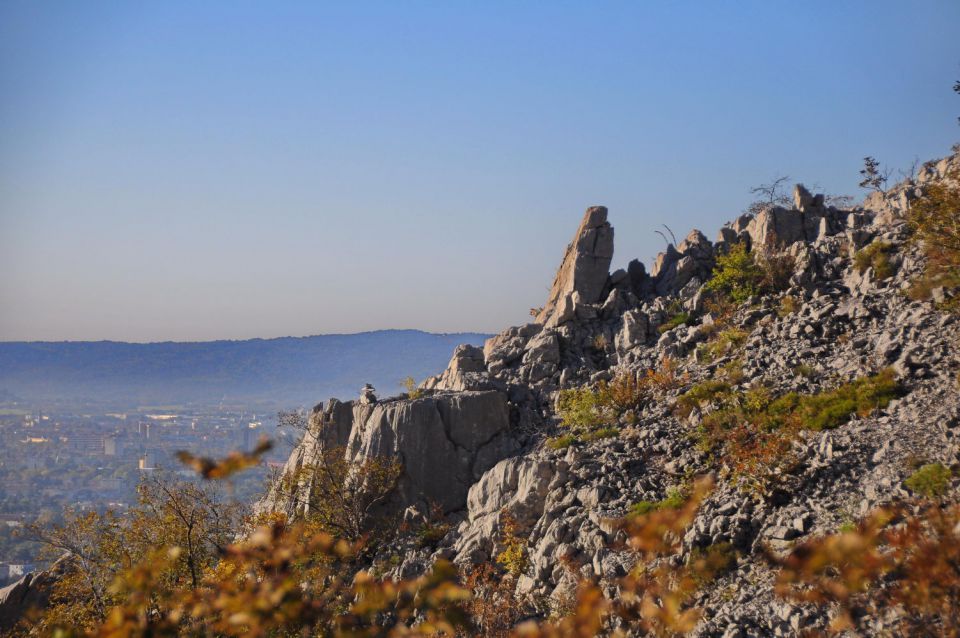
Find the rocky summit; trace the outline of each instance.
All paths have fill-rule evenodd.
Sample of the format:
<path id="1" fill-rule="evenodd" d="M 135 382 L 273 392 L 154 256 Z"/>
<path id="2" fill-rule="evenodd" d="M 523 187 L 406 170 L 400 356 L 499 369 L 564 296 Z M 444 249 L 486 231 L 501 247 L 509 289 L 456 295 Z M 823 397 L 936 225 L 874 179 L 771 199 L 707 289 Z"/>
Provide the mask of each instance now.
<path id="1" fill-rule="evenodd" d="M 341 446 L 352 461 L 379 455 L 400 458 L 404 468 L 391 505 L 408 523 L 426 519 L 439 504 L 448 531 L 434 544 L 426 545 L 404 536 L 377 551 L 380 557 L 395 556 L 389 575 L 405 578 L 422 573 L 441 557 L 466 567 L 494 559 L 502 550 L 504 513 L 528 558 L 516 580 L 515 595 L 543 614 L 571 596 L 582 579 L 598 582 L 607 597 L 618 598 L 618 581 L 637 561 L 618 522 L 645 505 L 663 503 L 698 476 L 714 476 L 716 485 L 683 537 L 680 561 L 714 546 L 729 548 L 733 564 L 699 591 L 694 602 L 702 611 L 695 636 L 793 635 L 827 626 L 826 610 L 775 597 L 769 555 L 783 555 L 804 540 L 833 532 L 882 504 L 909 496 L 905 481 L 918 463 L 957 463 L 960 408 L 958 384 L 960 320 L 938 307 L 945 293 L 935 289 L 932 300 L 913 300 L 904 292 L 921 273 L 924 259 L 904 220 L 911 201 L 960 166 L 958 155 L 924 165 L 916 178 L 869 196 L 861 206 L 840 210 L 797 184 L 792 207 L 769 206 L 724 225 L 713 242 L 696 229 L 658 256 L 649 274 L 639 261 L 610 274 L 614 233 L 605 207 L 589 207 L 566 250 L 546 301 L 533 322 L 504 330 L 480 348 L 459 346 L 445 372 L 424 382 L 415 394 L 372 403 L 331 401 L 314 409 L 306 438 L 290 457 L 288 470 L 303 464 L 325 446 Z M 721 409 L 702 397 L 705 388 L 731 396 L 828 397 L 880 374 L 896 385 L 896 393 L 864 410 L 844 406 L 829 427 L 800 427 L 779 454 L 790 463 L 771 463 L 765 473 L 745 471 L 727 443 L 704 440 L 710 415 Z M 620 379 L 668 374 L 657 397 L 615 417 L 600 435 L 565 424 L 564 397 Z M 781 266 L 779 289 L 756 289 L 723 309 L 710 301 L 719 262 L 738 246 Z M 259 507 L 293 512 L 290 499 L 273 492 Z M 875 618 L 873 628 L 881 634 L 888 619 Z M 884 263 L 861 258 L 883 252 Z"/>

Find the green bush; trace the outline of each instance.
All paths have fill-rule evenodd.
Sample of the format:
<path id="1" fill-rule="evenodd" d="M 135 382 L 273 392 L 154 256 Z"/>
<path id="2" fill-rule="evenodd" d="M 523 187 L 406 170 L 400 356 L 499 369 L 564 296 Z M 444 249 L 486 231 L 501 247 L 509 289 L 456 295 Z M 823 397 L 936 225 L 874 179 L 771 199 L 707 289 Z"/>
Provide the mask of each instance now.
<path id="1" fill-rule="evenodd" d="M 677 399 L 674 409 L 678 416 L 685 418 L 691 414 L 694 409 L 709 404 L 716 403 L 718 399 L 729 395 L 732 387 L 726 382 L 716 379 L 707 379 L 693 386 Z"/>
<path id="2" fill-rule="evenodd" d="M 587 442 L 595 441 L 608 438 L 613 438 L 618 437 L 620 432 L 617 428 L 611 427 L 605 427 L 583 434 L 580 438 L 582 441 Z"/>
<path id="3" fill-rule="evenodd" d="M 862 274 L 869 268 L 873 268 L 875 278 L 879 280 L 887 279 L 893 276 L 896 271 L 891 257 L 895 252 L 895 248 L 891 243 L 879 241 L 871 244 L 865 248 L 857 252 L 854 257 L 854 264 L 858 272 Z"/>
<path id="4" fill-rule="evenodd" d="M 752 296 L 759 294 L 764 277 L 763 271 L 756 261 L 753 254 L 747 248 L 746 243 L 739 243 L 732 246 L 726 254 L 718 256 L 712 278 L 706 284 L 706 289 L 729 296 L 735 302 L 742 303 Z"/>
<path id="5" fill-rule="evenodd" d="M 816 374 L 816 370 L 812 366 L 805 364 L 801 364 L 794 367 L 793 371 L 795 375 L 809 379 L 812 379 Z"/>
<path id="6" fill-rule="evenodd" d="M 736 474 L 757 478 L 768 476 L 772 469 L 789 460 L 793 442 L 801 430 L 820 430 L 834 428 L 846 423 L 856 414 L 865 416 L 875 409 L 884 407 L 902 392 L 892 372 L 889 368 L 873 376 L 858 379 L 823 393 L 803 395 L 793 392 L 774 398 L 768 389 L 758 385 L 743 391 L 735 391 L 726 383 L 717 379 L 708 380 L 694 386 L 676 401 L 675 411 L 679 417 L 687 417 L 694 408 L 715 408 L 703 417 L 692 434 L 699 450 L 712 454 Z"/>
<path id="7" fill-rule="evenodd" d="M 658 332 L 662 334 L 672 329 L 689 322 L 691 316 L 686 312 L 681 312 L 674 315 L 663 324 L 658 327 Z"/>
<path id="8" fill-rule="evenodd" d="M 852 382 L 844 384 L 832 391 L 805 397 L 800 402 L 800 415 L 803 427 L 812 430 L 832 429 L 846 423 L 855 414 L 865 416 L 876 409 L 884 408 L 902 393 L 892 369 L 886 369 L 875 375 L 858 379 Z"/>
<path id="9" fill-rule="evenodd" d="M 656 511 L 666 509 L 678 509 L 683 506 L 685 502 L 685 498 L 682 491 L 677 488 L 672 488 L 668 490 L 667 497 L 659 501 L 641 501 L 630 506 L 630 514 L 635 515 L 644 515 Z"/>
<path id="10" fill-rule="evenodd" d="M 576 436 L 569 434 L 568 435 L 564 435 L 547 439 L 546 443 L 547 447 L 553 450 L 557 450 L 564 449 L 578 442 L 578 440 Z"/>
<path id="11" fill-rule="evenodd" d="M 588 387 L 560 390 L 558 405 L 558 414 L 561 419 L 561 426 L 576 432 L 585 432 L 596 429 L 602 425 L 604 420 L 601 413 L 602 408 L 599 393 Z"/>
<path id="12" fill-rule="evenodd" d="M 743 344 L 746 340 L 748 333 L 738 328 L 728 328 L 717 333 L 713 339 L 699 346 L 698 351 L 700 356 L 703 361 L 708 362 L 715 360 L 719 357 L 729 353 Z"/>
<path id="13" fill-rule="evenodd" d="M 905 481 L 905 485 L 913 492 L 931 498 L 937 498 L 943 496 L 949 487 L 952 476 L 951 470 L 940 463 L 934 463 L 922 466 Z"/>

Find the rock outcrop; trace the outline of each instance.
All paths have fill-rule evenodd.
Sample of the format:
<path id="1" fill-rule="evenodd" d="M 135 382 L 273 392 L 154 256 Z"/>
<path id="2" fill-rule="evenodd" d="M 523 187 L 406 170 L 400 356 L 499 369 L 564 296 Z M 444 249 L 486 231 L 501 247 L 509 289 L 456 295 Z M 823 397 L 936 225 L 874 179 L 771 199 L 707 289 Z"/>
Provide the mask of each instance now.
<path id="1" fill-rule="evenodd" d="M 48 569 L 27 574 L 19 580 L 12 584 L 0 589 L 0 634 L 11 631 L 18 622 L 32 609 L 41 609 L 46 605 L 57 581 L 67 575 L 73 564 L 73 560 L 69 557 L 63 557 L 57 561 Z"/>
<path id="2" fill-rule="evenodd" d="M 577 294 L 579 303 L 592 304 L 600 300 L 606 283 L 613 254 L 614 229 L 607 220 L 607 207 L 597 206 L 587 210 L 572 242 L 568 246 L 551 288 L 547 301 L 535 319 L 536 323 L 547 324 L 556 313 L 565 317 L 571 313 L 575 304 L 573 296 Z M 553 324 L 563 322 L 557 318 Z"/>
<path id="3" fill-rule="evenodd" d="M 322 449 L 341 448 L 347 459 L 358 462 L 375 457 L 398 458 L 402 464 L 403 472 L 391 503 L 397 510 L 416 504 L 425 512 L 437 504 L 447 513 L 465 508 L 469 488 L 498 461 L 518 449 L 519 445 L 511 430 L 510 411 L 506 394 L 495 390 L 484 391 L 442 392 L 415 399 L 394 399 L 371 403 L 330 401 L 325 410 L 322 405 L 314 409 L 304 441 L 293 451 L 284 469 L 285 474 L 294 475 L 302 468 L 316 463 Z M 260 505 L 260 509 L 282 510 L 290 514 L 303 513 L 312 485 L 301 484 L 295 500 L 276 489 Z"/>
<path id="4" fill-rule="evenodd" d="M 638 501 L 658 502 L 698 473 L 717 473 L 721 480 L 684 536 L 681 560 L 719 543 L 737 552 L 732 568 L 704 587 L 696 602 L 705 612 L 694 636 L 726 637 L 762 635 L 792 636 L 827 626 L 826 612 L 777 599 L 770 585 L 774 576 L 762 552 L 789 550 L 792 542 L 835 531 L 846 519 L 908 494 L 904 481 L 915 459 L 952 465 L 960 461 L 959 319 L 937 308 L 945 292 L 930 301 L 913 300 L 903 293 L 923 269 L 923 254 L 909 238 L 903 217 L 910 199 L 960 165 L 959 155 L 925 166 L 917 179 L 869 197 L 861 207 L 841 210 L 797 184 L 791 208 L 773 206 L 725 224 L 713 243 L 697 230 L 659 256 L 648 274 L 639 262 L 609 274 L 613 234 L 604 208 L 589 208 L 565 254 L 546 304 L 534 322 L 506 329 L 479 348 L 458 347 L 445 372 L 424 382 L 425 398 L 382 401 L 368 406 L 333 401 L 313 414 L 310 435 L 289 460 L 291 469 L 308 462 L 319 445 L 341 446 L 352 460 L 392 454 L 409 466 L 397 494 L 398 506 L 437 500 L 448 513 L 449 532 L 433 546 L 399 544 L 382 551 L 405 556 L 394 575 L 411 576 L 443 557 L 465 566 L 494 558 L 502 549 L 502 517 L 509 516 L 525 543 L 528 568 L 516 581 L 516 593 L 546 615 L 551 605 L 566 602 L 581 579 L 595 580 L 610 597 L 617 594 L 616 581 L 635 564 L 617 524 Z M 800 432 L 793 444 L 794 461 L 780 471 L 771 490 L 747 489 L 694 442 L 703 417 L 697 409 L 682 419 L 671 409 L 679 396 L 697 383 L 716 378 L 722 369 L 736 369 L 738 390 L 761 384 L 774 397 L 793 392 L 813 395 L 886 367 L 894 370 L 904 396 L 832 430 Z M 562 450 L 543 444 L 545 438 L 563 432 L 554 427 L 559 390 L 588 386 L 624 374 L 642 376 L 669 360 L 675 384 L 612 424 L 617 436 L 577 442 Z M 705 301 L 716 258 L 740 241 L 752 250 L 779 256 L 787 269 L 785 290 L 756 296 L 719 319 Z M 855 251 L 880 242 L 890 251 L 890 276 L 854 267 Z M 719 329 L 737 335 L 735 344 L 714 349 Z M 890 629 L 877 619 L 877 633 Z"/>
<path id="5" fill-rule="evenodd" d="M 483 349 L 468 344 L 464 344 L 457 347 L 446 369 L 439 375 L 429 378 L 422 383 L 420 388 L 424 390 L 446 390 L 450 391 L 481 390 L 492 388 L 485 361 Z"/>

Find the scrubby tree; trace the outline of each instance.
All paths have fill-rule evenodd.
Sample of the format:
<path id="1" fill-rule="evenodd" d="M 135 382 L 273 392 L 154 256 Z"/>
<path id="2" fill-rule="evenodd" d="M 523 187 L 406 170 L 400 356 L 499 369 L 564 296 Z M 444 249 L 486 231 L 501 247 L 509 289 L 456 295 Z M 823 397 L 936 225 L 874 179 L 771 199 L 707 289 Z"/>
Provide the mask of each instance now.
<path id="1" fill-rule="evenodd" d="M 958 94 L 960 94 L 960 81 L 956 81 L 953 87 L 953 90 Z M 958 117 L 958 123 L 960 123 L 960 117 Z"/>
<path id="2" fill-rule="evenodd" d="M 913 234 L 913 240 L 919 243 L 926 258 L 923 276 L 913 282 L 909 293 L 915 298 L 928 298 L 934 288 L 940 287 L 954 291 L 960 288 L 960 172 L 955 171 L 943 181 L 929 184 L 924 188 L 923 195 L 912 203 L 907 219 Z M 959 309 L 955 300 L 945 306 L 955 311 Z"/>
<path id="3" fill-rule="evenodd" d="M 785 189 L 790 180 L 789 176 L 784 175 L 773 178 L 771 182 L 753 187 L 749 189 L 750 194 L 756 197 L 755 201 L 749 205 L 745 212 L 749 214 L 754 215 L 767 208 L 775 206 L 790 206 L 791 202 L 790 198 Z"/>
<path id="4" fill-rule="evenodd" d="M 199 586 L 204 573 L 213 568 L 237 532 L 242 516 L 241 508 L 224 500 L 218 483 L 182 481 L 163 474 L 156 474 L 145 479 L 138 488 L 138 504 L 122 517 L 111 511 L 66 512 L 63 523 L 49 526 L 33 525 L 26 530 L 29 537 L 42 545 L 47 558 L 65 561 L 64 576 L 57 581 L 52 592 L 50 606 L 32 630 L 42 635 L 55 634 L 58 628 L 89 630 L 105 620 L 111 609 L 123 601 L 114 586 L 119 575 L 151 559 L 157 552 L 177 547 L 176 557 L 164 562 L 163 569 L 157 572 L 158 583 L 167 591 L 180 588 L 193 589 Z"/>
<path id="5" fill-rule="evenodd" d="M 402 465 L 393 458 L 376 457 L 356 462 L 348 460 L 343 447 L 329 447 L 318 452 L 314 460 L 281 477 L 277 489 L 279 495 L 293 505 L 294 511 L 319 530 L 351 542 L 358 542 L 365 539 L 369 545 L 375 546 L 394 529 L 392 522 L 385 514 L 382 507 L 396 486 L 402 472 Z"/>
<path id="6" fill-rule="evenodd" d="M 883 192 L 890 175 L 890 170 L 882 168 L 878 160 L 871 156 L 864 157 L 864 168 L 859 171 L 863 179 L 858 185 L 862 188 Z"/>

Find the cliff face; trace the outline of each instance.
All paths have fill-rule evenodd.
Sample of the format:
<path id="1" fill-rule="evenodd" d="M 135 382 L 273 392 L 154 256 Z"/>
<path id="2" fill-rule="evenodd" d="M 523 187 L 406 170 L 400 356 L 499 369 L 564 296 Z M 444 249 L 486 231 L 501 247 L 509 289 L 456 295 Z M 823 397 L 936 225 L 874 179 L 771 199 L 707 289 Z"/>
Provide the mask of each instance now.
<path id="1" fill-rule="evenodd" d="M 734 567 L 706 588 L 698 603 L 705 609 L 698 636 L 797 635 L 802 629 L 825 626 L 823 612 L 786 603 L 773 597 L 770 569 L 760 556 L 762 547 L 785 552 L 795 540 L 829 532 L 877 505 L 907 494 L 903 483 L 915 459 L 949 465 L 960 460 L 960 389 L 958 385 L 960 322 L 928 301 L 913 301 L 904 292 L 924 266 L 918 247 L 910 243 L 903 218 L 909 201 L 960 164 L 958 156 L 925 166 L 917 179 L 868 198 L 863 207 L 840 211 L 798 186 L 792 208 L 774 207 L 725 225 L 713 243 L 697 230 L 659 256 L 649 274 L 637 261 L 627 269 L 608 274 L 613 236 L 605 208 L 589 208 L 567 249 L 545 305 L 534 322 L 506 330 L 488 340 L 483 349 L 459 347 L 446 371 L 422 384 L 428 396 L 375 403 L 333 401 L 313 414 L 310 434 L 289 459 L 291 469 L 308 462 L 319 446 L 340 445 L 352 460 L 381 454 L 399 457 L 407 469 L 396 495 L 396 506 L 422 509 L 429 500 L 442 503 L 454 527 L 435 548 L 403 543 L 385 550 L 406 556 L 395 572 L 408 577 L 443 556 L 464 565 L 492 559 L 499 550 L 500 512 L 509 511 L 526 543 L 530 566 L 517 582 L 517 593 L 544 602 L 569 597 L 580 578 L 596 578 L 615 596 L 614 581 L 630 569 L 634 557 L 620 548 L 615 524 L 635 502 L 660 500 L 695 474 L 713 472 L 722 479 L 684 538 L 684 554 L 724 542 L 738 552 Z M 735 366 L 734 391 L 762 385 L 772 395 L 821 393 L 889 366 L 902 387 L 902 397 L 829 431 L 802 430 L 789 451 L 792 461 L 764 490 L 750 490 L 727 471 L 731 459 L 710 457 L 694 440 L 704 416 L 698 408 L 681 417 L 672 408 L 678 397 L 701 381 L 722 378 Z M 555 406 L 559 390 L 582 387 L 623 374 L 641 375 L 662 365 L 672 360 L 677 383 L 626 421 L 615 423 L 619 435 L 555 450 L 543 445 L 547 435 L 556 434 Z M 705 286 L 719 256 L 741 241 L 756 251 L 788 257 L 785 291 L 753 297 L 725 317 L 724 329 L 737 337 L 721 348 Z M 855 268 L 852 257 L 859 249 L 886 245 L 893 274 Z M 273 497 L 266 506 L 283 509 L 285 504 Z"/>
<path id="2" fill-rule="evenodd" d="M 438 504 L 447 513 L 465 508 L 468 489 L 499 460 L 519 449 L 519 444 L 512 432 L 506 394 L 496 390 L 482 391 L 442 392 L 414 400 L 391 400 L 380 402 L 340 402 L 332 399 L 326 407 L 318 406 L 310 417 L 310 428 L 303 442 L 293 451 L 284 469 L 284 473 L 295 473 L 298 469 L 316 462 L 318 454 L 325 447 L 343 448 L 345 456 L 353 461 L 376 457 L 391 457 L 401 460 L 403 471 L 392 502 L 398 508 L 416 504 L 423 512 Z M 276 488 L 260 505 L 261 509 L 299 513 L 294 503 L 308 503 L 311 485 L 303 484 L 295 499 L 280 494 Z"/>

